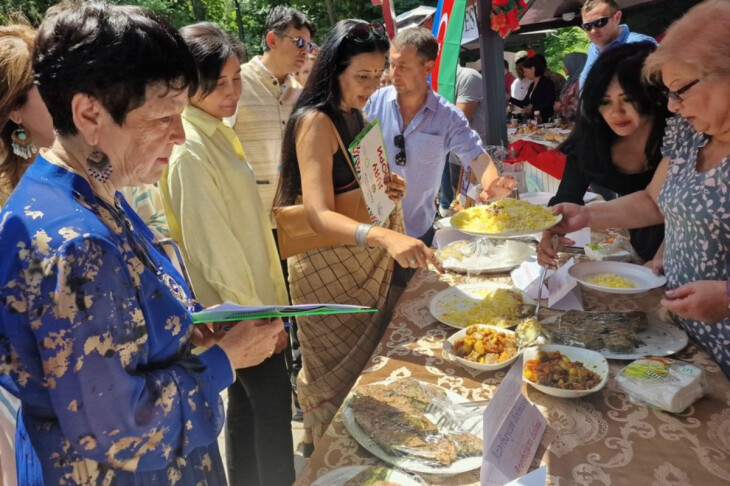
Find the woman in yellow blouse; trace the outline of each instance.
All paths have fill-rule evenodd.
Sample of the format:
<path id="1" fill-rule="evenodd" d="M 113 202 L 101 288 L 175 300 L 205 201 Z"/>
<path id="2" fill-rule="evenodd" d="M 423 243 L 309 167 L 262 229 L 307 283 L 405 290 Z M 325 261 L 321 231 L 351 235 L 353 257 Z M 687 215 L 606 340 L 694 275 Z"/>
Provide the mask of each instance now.
<path id="1" fill-rule="evenodd" d="M 167 173 L 162 179 L 161 186 L 171 237 L 180 244 L 197 299 L 206 307 L 228 301 L 251 306 L 287 304 L 288 298 L 268 217 L 263 208 L 254 177 L 235 132 L 223 119 L 234 115 L 241 94 L 240 61 L 240 44 L 225 33 L 217 24 L 199 23 L 182 28 L 180 32 L 195 58 L 199 76 L 199 86 L 182 115 L 186 142 L 174 149 Z M 261 364 L 246 370 L 237 370 L 237 381 L 228 389 L 229 403 L 226 427 L 227 435 L 227 464 L 230 484 L 263 485 L 292 484 L 294 477 L 291 425 L 291 392 L 283 354 L 287 341 L 287 334 L 283 331 L 273 355 Z"/>

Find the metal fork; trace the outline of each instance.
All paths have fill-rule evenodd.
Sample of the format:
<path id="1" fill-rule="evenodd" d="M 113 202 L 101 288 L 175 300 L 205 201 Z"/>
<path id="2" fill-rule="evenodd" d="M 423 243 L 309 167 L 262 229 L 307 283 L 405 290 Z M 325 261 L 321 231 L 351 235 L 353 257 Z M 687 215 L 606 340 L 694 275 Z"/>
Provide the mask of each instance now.
<path id="1" fill-rule="evenodd" d="M 539 284 L 537 300 L 537 305 L 535 311 L 535 318 L 539 320 L 539 312 L 541 305 L 542 296 L 544 280 L 545 280 L 548 269 L 545 265 L 542 269 Z M 557 247 L 558 243 L 558 234 L 553 234 L 551 238 L 551 246 L 554 251 Z"/>

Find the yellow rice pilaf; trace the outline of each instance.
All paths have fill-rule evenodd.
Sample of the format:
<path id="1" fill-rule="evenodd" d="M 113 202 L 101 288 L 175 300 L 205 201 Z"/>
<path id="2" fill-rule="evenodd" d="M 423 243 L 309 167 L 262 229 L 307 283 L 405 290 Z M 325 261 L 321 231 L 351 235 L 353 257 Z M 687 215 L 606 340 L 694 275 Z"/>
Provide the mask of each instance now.
<path id="1" fill-rule="evenodd" d="M 452 218 L 452 225 L 458 229 L 479 233 L 492 234 L 511 232 L 537 231 L 557 223 L 557 216 L 553 215 L 550 209 L 520 200 L 508 198 L 500 200 L 484 206 L 478 206 L 466 209 L 460 212 Z"/>

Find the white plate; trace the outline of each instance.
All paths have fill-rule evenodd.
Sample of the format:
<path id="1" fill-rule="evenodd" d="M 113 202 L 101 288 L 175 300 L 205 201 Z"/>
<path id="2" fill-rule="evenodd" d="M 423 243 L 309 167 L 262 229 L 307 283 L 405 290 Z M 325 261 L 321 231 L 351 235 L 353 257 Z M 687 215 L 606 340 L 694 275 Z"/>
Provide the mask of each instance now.
<path id="1" fill-rule="evenodd" d="M 506 272 L 518 266 L 529 256 L 535 252 L 528 244 L 518 241 L 508 240 L 496 242 L 485 239 L 487 241 L 472 241 L 471 245 L 499 245 L 499 248 L 493 248 L 490 255 L 484 255 L 490 248 L 486 246 L 477 246 L 476 248 L 481 250 L 482 256 L 471 255 L 461 260 L 454 258 L 443 258 L 443 251 L 453 245 L 463 245 L 462 241 L 449 243 L 444 249 L 436 252 L 437 256 L 446 270 L 473 275 L 485 273 L 495 273 Z"/>
<path id="2" fill-rule="evenodd" d="M 434 227 L 437 229 L 445 228 L 449 228 L 452 226 L 451 223 L 451 217 L 445 217 L 447 218 L 442 218 L 434 222 Z"/>
<path id="3" fill-rule="evenodd" d="M 645 292 L 654 288 L 662 286 L 666 283 L 666 277 L 655 275 L 649 268 L 639 265 L 622 262 L 601 261 L 599 262 L 585 262 L 572 266 L 568 271 L 571 276 L 583 285 L 588 288 L 608 293 L 625 294 L 635 294 Z M 624 277 L 634 282 L 637 286 L 633 288 L 613 288 L 595 284 L 588 281 L 589 278 L 599 273 L 609 273 Z"/>
<path id="4" fill-rule="evenodd" d="M 633 351 L 629 353 L 618 353 L 604 348 L 595 350 L 608 359 L 621 360 L 633 360 L 648 356 L 655 356 L 659 357 L 672 355 L 682 350 L 687 346 L 689 341 L 687 333 L 678 326 L 665 322 L 654 316 L 647 316 L 647 329 L 636 334 L 636 337 L 641 340 L 644 344 L 635 347 Z M 546 323 L 550 321 L 555 322 L 559 316 L 552 316 L 541 321 Z"/>
<path id="5" fill-rule="evenodd" d="M 365 470 L 374 466 L 348 466 L 332 470 L 317 479 L 311 486 L 341 486 L 349 480 L 353 478 Z M 402 486 L 422 486 L 426 484 L 419 476 L 410 474 L 396 469 L 390 469 L 390 473 L 387 480 Z"/>
<path id="6" fill-rule="evenodd" d="M 524 200 L 536 205 L 547 207 L 550 199 L 556 195 L 549 192 L 526 192 L 519 195 L 520 200 Z"/>
<path id="7" fill-rule="evenodd" d="M 459 329 L 463 329 L 469 325 L 463 325 L 449 321 L 445 314 L 451 312 L 465 310 L 477 304 L 482 300 L 477 291 L 485 289 L 494 289 L 501 288 L 514 290 L 522 294 L 524 304 L 535 305 L 535 301 L 521 290 L 508 285 L 489 282 L 483 282 L 481 283 L 463 284 L 447 288 L 434 296 L 431 300 L 429 307 L 430 312 L 434 318 L 447 325 Z M 456 308 L 447 308 L 456 300 Z M 479 323 L 480 324 L 492 325 L 489 322 Z"/>
<path id="8" fill-rule="evenodd" d="M 353 438 L 368 451 L 380 459 L 395 466 L 412 472 L 445 475 L 453 475 L 474 470 L 480 468 L 482 464 L 482 455 L 457 460 L 447 467 L 439 467 L 405 456 L 394 456 L 389 454 L 365 434 L 355 420 L 354 415 L 348 404 L 352 395 L 348 395 L 344 403 L 341 418 L 345 427 Z M 475 431 L 474 435 L 483 438 L 482 414 L 475 414 L 473 421 L 465 425 Z M 462 403 L 469 401 L 458 394 L 433 384 L 428 384 L 442 389 L 453 403 Z M 384 381 L 373 384 L 388 384 L 392 381 Z M 429 419 L 435 418 L 426 414 Z"/>
<path id="9" fill-rule="evenodd" d="M 556 218 L 555 222 L 544 227 L 521 231 L 510 231 L 499 233 L 490 233 L 476 232 L 462 229 L 452 224 L 453 227 L 466 234 L 476 236 L 494 238 L 498 239 L 503 238 L 511 238 L 536 234 L 551 228 L 558 224 L 562 219 L 562 214 L 558 214 Z"/>
<path id="10" fill-rule="evenodd" d="M 478 363 L 462 358 L 456 353 L 455 346 L 456 341 L 466 336 L 466 328 L 454 334 L 444 341 L 443 346 L 444 353 L 447 358 L 460 364 L 465 367 L 481 371 L 495 371 L 509 366 L 518 358 L 522 351 L 520 348 L 515 356 L 501 363 L 491 364 L 486 364 Z M 515 338 L 515 332 L 511 330 L 489 325 L 478 325 L 482 328 L 489 328 L 499 332 L 503 332 Z"/>
<path id="11" fill-rule="evenodd" d="M 536 205 L 547 207 L 550 199 L 556 195 L 549 192 L 526 192 L 519 195 L 520 200 L 524 200 Z M 583 199 L 585 203 L 589 202 L 597 198 L 598 194 L 588 191 L 584 195 Z"/>
<path id="12" fill-rule="evenodd" d="M 644 344 L 636 347 L 632 353 L 616 353 L 606 349 L 598 350 L 603 356 L 609 359 L 622 360 L 634 360 L 646 356 L 655 356 L 659 357 L 672 355 L 684 349 L 688 344 L 689 340 L 686 332 L 677 326 L 665 322 L 653 316 L 649 316 L 647 329 L 638 333 L 636 335 Z"/>
<path id="13" fill-rule="evenodd" d="M 589 370 L 597 374 L 601 377 L 600 383 L 594 387 L 588 390 L 566 390 L 558 388 L 541 385 L 533 382 L 523 376 L 523 381 L 544 393 L 553 396 L 561 398 L 576 398 L 585 396 L 598 391 L 604 387 L 607 381 L 609 372 L 608 362 L 605 357 L 598 352 L 576 347 L 550 344 L 537 347 L 526 348 L 523 352 L 523 371 L 529 360 L 535 359 L 539 349 L 546 351 L 559 351 L 563 356 L 567 356 L 570 361 L 580 361 Z"/>

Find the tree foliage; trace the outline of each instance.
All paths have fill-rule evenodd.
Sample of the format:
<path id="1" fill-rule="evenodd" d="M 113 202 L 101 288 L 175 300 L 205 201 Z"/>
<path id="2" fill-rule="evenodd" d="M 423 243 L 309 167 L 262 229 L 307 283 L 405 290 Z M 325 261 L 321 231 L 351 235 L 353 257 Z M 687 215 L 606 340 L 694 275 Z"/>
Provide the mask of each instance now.
<path id="1" fill-rule="evenodd" d="M 135 4 L 148 8 L 167 19 L 176 28 L 198 21 L 205 20 L 217 22 L 226 30 L 241 38 L 251 55 L 260 53 L 264 21 L 271 8 L 277 5 L 288 5 L 305 13 L 315 24 L 317 28 L 315 42 L 321 43 L 332 25 L 327 10 L 327 2 L 319 0 L 135 0 L 106 0 L 115 3 Z M 57 1 L 51 0 L 0 0 L 0 24 L 16 22 L 18 12 L 35 26 L 39 25 L 46 10 Z M 329 0 L 336 20 L 358 18 L 370 21 L 383 18 L 380 7 L 373 6 L 369 0 Z M 421 5 L 436 6 L 438 0 L 395 0 L 396 13 L 401 13 Z M 237 19 L 236 2 L 239 6 L 241 29 L 239 29 Z"/>
<path id="2" fill-rule="evenodd" d="M 544 41 L 541 51 L 545 55 L 550 69 L 559 73 L 562 66 L 562 60 L 564 55 L 571 52 L 582 52 L 586 53 L 590 44 L 587 34 L 580 27 L 570 27 L 557 30 L 558 32 L 547 37 Z"/>

